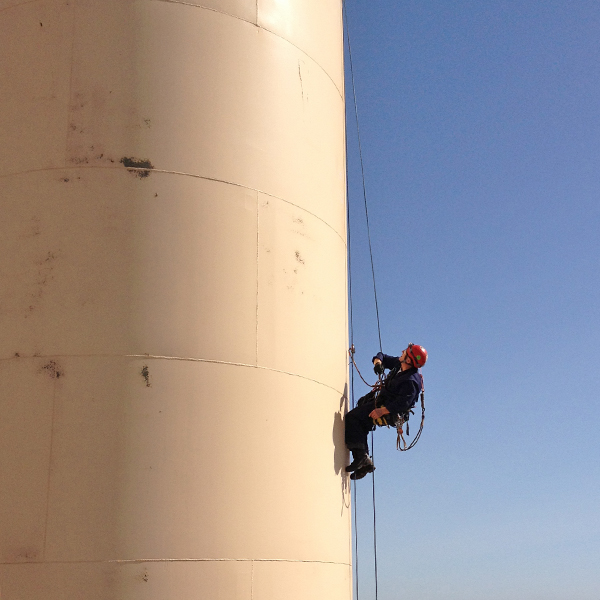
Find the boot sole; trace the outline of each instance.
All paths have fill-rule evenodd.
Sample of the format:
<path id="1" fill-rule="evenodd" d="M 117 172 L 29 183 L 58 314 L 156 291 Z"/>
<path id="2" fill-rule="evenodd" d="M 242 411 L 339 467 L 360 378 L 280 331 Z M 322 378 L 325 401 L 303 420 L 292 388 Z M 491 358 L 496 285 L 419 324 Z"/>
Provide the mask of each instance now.
<path id="1" fill-rule="evenodd" d="M 375 466 L 371 465 L 365 468 L 361 469 L 360 469 L 354 472 L 350 475 L 350 479 L 353 480 L 358 480 L 364 478 L 367 474 L 371 473 L 375 470 Z"/>
<path id="2" fill-rule="evenodd" d="M 345 472 L 347 473 L 351 473 L 357 471 L 362 469 L 360 468 L 366 468 L 364 467 L 358 467 L 361 461 L 359 461 L 355 467 L 352 463 L 349 465 L 345 467 Z M 370 466 L 372 465 L 367 465 Z"/>

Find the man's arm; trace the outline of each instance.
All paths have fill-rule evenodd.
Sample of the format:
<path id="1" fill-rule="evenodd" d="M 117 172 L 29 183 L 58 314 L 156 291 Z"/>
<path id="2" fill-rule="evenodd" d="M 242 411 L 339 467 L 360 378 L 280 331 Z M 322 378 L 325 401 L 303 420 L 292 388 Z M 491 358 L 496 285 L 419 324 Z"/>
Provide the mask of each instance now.
<path id="1" fill-rule="evenodd" d="M 374 364 L 377 359 L 381 362 L 384 368 L 389 370 L 399 366 L 400 364 L 400 357 L 387 355 L 380 352 L 372 359 Z"/>

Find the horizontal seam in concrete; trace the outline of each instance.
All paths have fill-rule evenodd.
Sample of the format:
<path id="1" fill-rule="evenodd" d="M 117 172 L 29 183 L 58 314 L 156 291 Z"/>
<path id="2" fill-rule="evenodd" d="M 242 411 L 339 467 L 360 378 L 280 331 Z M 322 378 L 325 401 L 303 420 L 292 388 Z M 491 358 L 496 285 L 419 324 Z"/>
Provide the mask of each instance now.
<path id="1" fill-rule="evenodd" d="M 18 356 L 0 358 L 0 362 L 16 360 L 31 359 L 72 358 L 134 358 L 177 361 L 188 362 L 196 362 L 244 367 L 269 371 L 300 378 L 328 388 L 342 395 L 344 394 L 339 390 L 327 384 L 299 374 L 263 366 L 243 363 L 199 358 L 168 356 L 145 354 L 76 354 L 48 354 L 50 355 Z"/>
<path id="2" fill-rule="evenodd" d="M 240 20 L 265 31 L 281 39 L 301 52 L 320 68 L 323 72 L 331 81 L 340 96 L 343 101 L 344 99 L 344 95 L 334 80 L 324 67 L 304 50 L 289 40 L 270 30 L 254 22 L 233 14 L 213 8 L 188 2 L 184 2 L 180 0 L 153 0 L 168 3 L 178 4 L 206 10 L 221 14 Z"/>
<path id="3" fill-rule="evenodd" d="M 283 40 L 292 46 L 296 48 L 306 56 L 320 68 L 323 72 L 330 80 L 337 91 L 342 101 L 344 101 L 344 96 L 343 92 L 339 89 L 336 83 L 331 76 L 324 67 L 311 56 L 299 47 L 294 44 L 285 38 L 270 30 L 257 24 L 257 26 L 261 29 Z"/>
<path id="4" fill-rule="evenodd" d="M 0 8 L 0 12 L 14 8 L 17 8 L 27 4 L 31 4 L 36 2 L 40 2 L 42 0 L 25 0 L 25 1 L 17 3 L 7 6 Z"/>
<path id="5" fill-rule="evenodd" d="M 344 238 L 335 228 L 321 217 L 302 207 L 290 201 L 265 191 L 238 183 L 207 176 L 198 175 L 194 174 L 153 168 L 151 169 L 135 167 L 125 167 L 129 171 L 136 171 L 158 173 L 177 175 L 210 181 L 230 185 L 257 192 L 284 202 L 301 210 L 319 220 L 332 230 L 341 240 L 344 245 L 346 245 Z M 31 173 L 50 171 L 78 170 L 93 169 L 113 170 L 122 172 L 122 167 L 112 166 L 89 165 L 83 166 L 71 166 L 36 169 L 0 175 L 0 179 L 7 177 L 25 175 Z"/>
<path id="6" fill-rule="evenodd" d="M 277 562 L 294 563 L 327 564 L 347 566 L 351 566 L 349 563 L 343 562 L 316 560 L 292 559 L 238 558 L 203 558 L 199 559 L 130 559 L 120 560 L 118 559 L 106 561 L 110 563 L 127 563 L 132 562 L 136 563 L 141 562 Z"/>
<path id="7" fill-rule="evenodd" d="M 244 22 L 263 30 L 281 39 L 301 52 L 323 71 L 323 72 L 330 80 L 340 96 L 341 99 L 344 100 L 344 95 L 336 83 L 326 69 L 316 60 L 304 50 L 289 40 L 268 29 L 253 22 L 233 14 L 213 8 L 178 0 L 153 0 L 156 1 L 182 5 L 209 11 L 224 15 Z M 27 0 L 23 2 L 0 8 L 0 12 L 32 3 L 42 1 L 40 0 Z"/>
<path id="8" fill-rule="evenodd" d="M 250 24 L 256 27 L 256 23 L 247 19 L 231 13 L 211 7 L 206 6 L 190 2 L 185 2 L 181 0 L 153 0 L 167 3 L 178 4 L 206 10 L 227 16 Z"/>
<path id="9" fill-rule="evenodd" d="M 275 562 L 296 563 L 325 564 L 345 566 L 351 566 L 350 563 L 344 562 L 318 560 L 286 559 L 244 558 L 167 558 L 163 559 L 157 558 L 152 558 L 148 559 L 122 559 L 66 561 L 34 561 L 12 562 L 0 562 L 0 565 L 55 564 L 136 564 L 147 563 L 170 562 Z"/>

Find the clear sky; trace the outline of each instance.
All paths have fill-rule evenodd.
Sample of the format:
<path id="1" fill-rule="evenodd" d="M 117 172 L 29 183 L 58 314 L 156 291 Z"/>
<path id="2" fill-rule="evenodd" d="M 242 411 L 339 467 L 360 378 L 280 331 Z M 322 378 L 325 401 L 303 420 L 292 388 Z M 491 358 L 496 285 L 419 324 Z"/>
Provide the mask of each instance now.
<path id="1" fill-rule="evenodd" d="M 599 1 L 348 0 L 346 6 L 351 38 L 384 353 L 397 354 L 411 341 L 426 346 L 430 360 L 424 369 L 427 416 L 421 441 L 408 454 L 395 451 L 395 431 L 378 429 L 375 442 L 379 600 L 598 600 L 600 596 L 600 344 L 600 5 Z M 358 365 L 373 379 L 369 361 L 378 348 L 349 72 L 346 52 L 354 326 Z M 359 599 L 374 600 L 371 477 L 358 484 Z M 367 390 L 357 378 L 356 398 Z M 418 429 L 418 413 L 411 422 L 413 433 Z"/>

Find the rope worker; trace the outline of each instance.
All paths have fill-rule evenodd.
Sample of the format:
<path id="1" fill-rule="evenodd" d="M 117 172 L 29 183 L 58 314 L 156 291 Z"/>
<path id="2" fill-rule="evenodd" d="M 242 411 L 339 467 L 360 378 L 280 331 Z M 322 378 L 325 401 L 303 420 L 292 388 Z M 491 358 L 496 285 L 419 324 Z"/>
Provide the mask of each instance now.
<path id="1" fill-rule="evenodd" d="M 424 365 L 427 360 L 427 352 L 422 346 L 410 343 L 399 357 L 391 356 L 379 352 L 372 360 L 374 365 L 374 372 L 379 376 L 384 374 L 385 369 L 390 369 L 389 374 L 381 385 L 376 384 L 370 392 L 358 400 L 357 406 L 348 412 L 345 418 L 345 440 L 347 448 L 352 452 L 353 460 L 345 469 L 349 473 L 352 480 L 359 480 L 376 469 L 369 454 L 367 439 L 368 433 L 378 426 L 395 425 L 402 415 L 406 415 L 414 406 L 423 387 L 423 379 L 418 369 Z"/>

